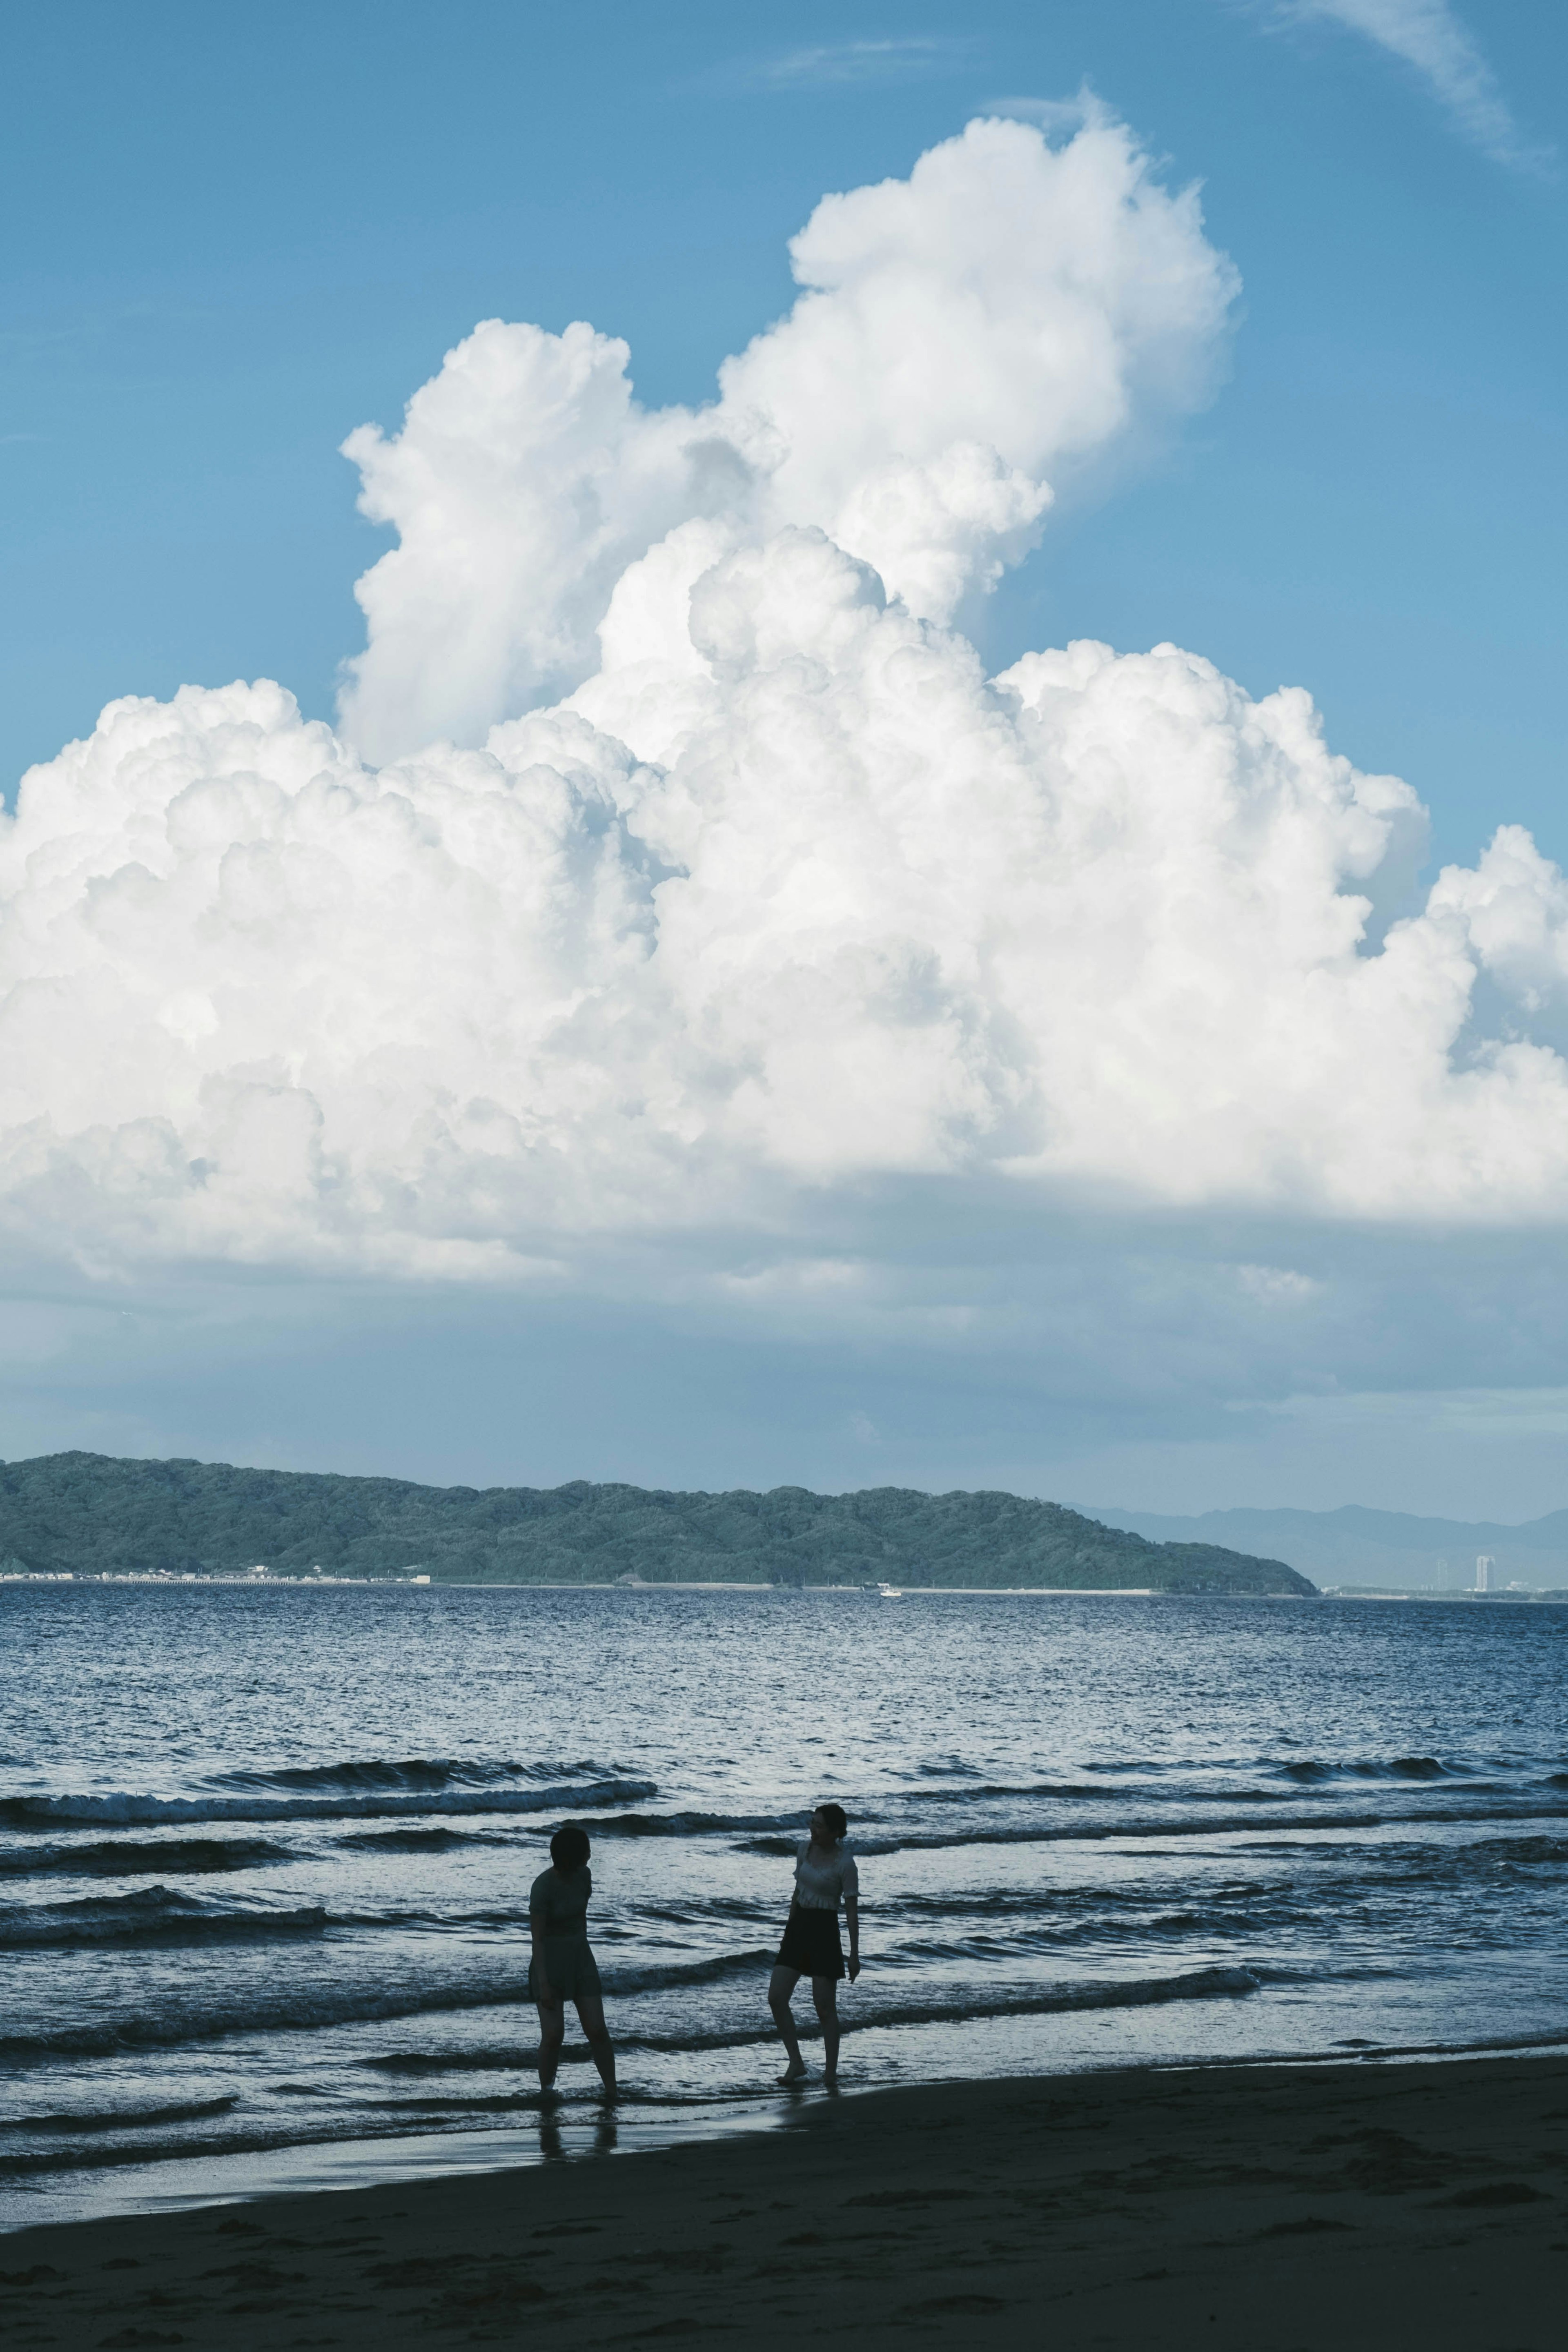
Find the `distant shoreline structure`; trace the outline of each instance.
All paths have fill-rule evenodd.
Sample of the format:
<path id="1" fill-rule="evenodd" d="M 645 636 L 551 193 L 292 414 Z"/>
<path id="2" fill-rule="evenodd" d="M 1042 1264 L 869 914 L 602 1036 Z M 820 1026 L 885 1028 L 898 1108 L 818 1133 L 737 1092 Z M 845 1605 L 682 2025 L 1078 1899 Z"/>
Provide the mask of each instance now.
<path id="1" fill-rule="evenodd" d="M 610 1580 L 521 1579 L 473 1580 L 390 1572 L 371 1576 L 135 1571 L 0 1571 L 0 1585 L 133 1587 L 166 1590 L 230 1589 L 279 1591 L 362 1590 L 658 1593 L 672 1592 L 745 1592 L 771 1596 L 788 1591 L 865 1597 L 877 1588 L 858 1583 L 792 1584 L 781 1580 L 710 1579 L 644 1580 L 623 1577 Z M 911 1587 L 900 1598 L 1098 1599 L 1330 1600 L 1370 1602 L 1465 1604 L 1481 1600 L 1492 1606 L 1568 1605 L 1568 1587 L 1485 1593 L 1461 1588 L 1414 1588 L 1400 1591 L 1350 1587 L 1296 1591 L 1185 1592 L 1155 1587 L 1024 1586 L 994 1584 Z"/>

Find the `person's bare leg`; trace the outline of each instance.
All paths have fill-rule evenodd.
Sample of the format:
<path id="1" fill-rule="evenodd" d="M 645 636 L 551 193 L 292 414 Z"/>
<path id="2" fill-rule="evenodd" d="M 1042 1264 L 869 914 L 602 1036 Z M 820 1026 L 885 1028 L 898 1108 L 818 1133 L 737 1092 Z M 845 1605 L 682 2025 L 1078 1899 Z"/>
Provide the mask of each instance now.
<path id="1" fill-rule="evenodd" d="M 825 2049 L 824 2081 L 829 2084 L 837 2080 L 840 2040 L 840 2027 L 837 2009 L 837 1987 L 835 1979 L 816 1976 L 813 1980 L 814 2001 L 823 2031 Z"/>
<path id="2" fill-rule="evenodd" d="M 584 1996 L 574 2004 L 594 2060 L 607 2097 L 613 2100 L 616 2095 L 616 2055 L 605 2024 L 602 2000 L 594 1996 Z"/>
<path id="3" fill-rule="evenodd" d="M 807 2072 L 801 2053 L 791 2006 L 791 1998 L 800 1972 L 780 1966 L 773 1969 L 770 1979 L 768 2000 L 773 2021 L 785 2047 L 788 2061 L 782 2081 L 790 2082 L 803 2079 Z"/>
<path id="4" fill-rule="evenodd" d="M 549 2093 L 553 2086 L 564 2034 L 564 2003 L 549 2008 L 542 2003 L 537 2006 L 540 2021 L 540 2039 L 537 2061 L 542 2093 Z"/>

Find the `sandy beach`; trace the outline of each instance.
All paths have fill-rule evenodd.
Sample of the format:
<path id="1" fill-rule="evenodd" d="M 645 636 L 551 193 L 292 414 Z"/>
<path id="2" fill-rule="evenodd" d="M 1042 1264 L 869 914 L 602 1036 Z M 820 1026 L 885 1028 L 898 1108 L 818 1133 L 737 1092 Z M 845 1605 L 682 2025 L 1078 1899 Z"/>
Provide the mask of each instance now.
<path id="1" fill-rule="evenodd" d="M 1546 2351 L 1560 2340 L 1568 2270 L 1568 2057 L 1133 2073 L 801 2096 L 786 2130 L 604 2159 L 23 2231 L 0 2241 L 0 2319 L 16 2347 L 348 2347 L 448 2341 L 583 2347 L 723 2334 L 773 2347 L 830 2334 L 887 2344 L 921 2335 L 952 2343 L 1113 2347 L 1200 2344 L 1215 2352 Z"/>

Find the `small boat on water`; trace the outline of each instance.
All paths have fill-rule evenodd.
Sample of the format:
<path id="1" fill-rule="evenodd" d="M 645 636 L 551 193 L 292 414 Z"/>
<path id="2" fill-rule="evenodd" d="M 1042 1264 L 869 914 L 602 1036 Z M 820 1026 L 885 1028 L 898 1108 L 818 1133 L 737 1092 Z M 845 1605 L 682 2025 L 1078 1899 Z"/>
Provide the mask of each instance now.
<path id="1" fill-rule="evenodd" d="M 879 1597 L 885 1599 L 903 1598 L 902 1589 L 885 1581 L 879 1581 L 876 1588 Z"/>

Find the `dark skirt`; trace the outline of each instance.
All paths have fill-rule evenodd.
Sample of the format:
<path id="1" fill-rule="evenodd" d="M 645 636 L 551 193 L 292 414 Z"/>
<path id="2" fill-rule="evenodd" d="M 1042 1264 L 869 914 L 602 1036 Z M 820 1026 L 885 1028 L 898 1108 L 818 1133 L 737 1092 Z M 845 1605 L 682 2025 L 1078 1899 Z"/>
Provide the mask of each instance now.
<path id="1" fill-rule="evenodd" d="M 546 1937 L 542 1943 L 542 1954 L 551 1990 L 557 2001 L 602 1997 L 602 1989 L 595 1958 L 585 1934 L 558 1937 Z M 529 1972 L 530 1994 L 538 2002 L 538 1963 L 531 1958 Z"/>
<path id="2" fill-rule="evenodd" d="M 792 1906 L 775 1964 L 815 1978 L 844 1979 L 846 1971 L 837 1913 Z"/>

